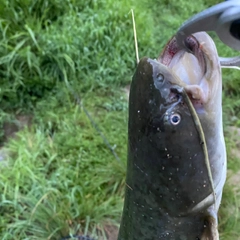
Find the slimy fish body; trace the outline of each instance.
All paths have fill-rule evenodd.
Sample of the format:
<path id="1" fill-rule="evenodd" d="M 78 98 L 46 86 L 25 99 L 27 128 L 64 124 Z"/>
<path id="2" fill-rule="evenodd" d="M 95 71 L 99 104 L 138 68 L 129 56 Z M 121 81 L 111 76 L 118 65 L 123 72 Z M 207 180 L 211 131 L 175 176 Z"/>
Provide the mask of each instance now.
<path id="1" fill-rule="evenodd" d="M 128 149 L 128 157 L 125 200 L 118 240 L 151 240 L 155 239 L 174 240 L 219 240 L 217 226 L 217 215 L 221 200 L 222 192 L 226 177 L 226 155 L 222 124 L 222 90 L 221 69 L 215 45 L 210 37 L 202 31 L 186 39 L 192 53 L 188 53 L 184 50 L 178 48 L 175 37 L 169 42 L 163 52 L 157 60 L 146 58 L 141 59 L 138 65 L 131 84 L 129 104 Z"/>

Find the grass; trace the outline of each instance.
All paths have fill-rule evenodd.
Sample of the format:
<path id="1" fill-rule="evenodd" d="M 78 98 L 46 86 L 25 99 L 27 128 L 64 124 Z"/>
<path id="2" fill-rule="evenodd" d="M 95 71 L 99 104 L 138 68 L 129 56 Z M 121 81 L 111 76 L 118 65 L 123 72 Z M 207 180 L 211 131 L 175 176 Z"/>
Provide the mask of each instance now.
<path id="1" fill-rule="evenodd" d="M 63 236 L 83 230 L 89 225 L 98 224 L 109 219 L 119 221 L 122 203 L 125 168 L 125 158 L 118 162 L 103 142 L 103 140 L 91 123 L 83 109 L 68 92 L 65 96 L 61 95 L 61 99 L 65 99 L 64 106 L 56 96 L 47 98 L 36 106 L 34 112 L 35 120 L 32 126 L 21 131 L 16 138 L 10 141 L 8 150 L 11 154 L 7 162 L 7 166 L 2 169 L 0 180 L 2 188 L 1 211 L 4 216 L 1 220 L 1 239 L 27 239 L 30 235 L 32 239 L 59 239 Z M 127 118 L 126 114 L 127 104 L 123 92 L 111 96 L 113 92 L 109 91 L 96 93 L 100 97 L 93 99 L 90 93 L 83 98 L 84 106 L 94 118 L 102 132 L 115 147 L 115 151 L 120 157 L 125 157 L 126 147 L 126 134 Z M 46 104 L 49 108 L 44 112 Z"/>
<path id="2" fill-rule="evenodd" d="M 0 121 L 2 128 L 0 139 L 8 156 L 1 166 L 0 183 L 0 239 L 6 240 L 21 239 L 60 239 L 65 236 L 79 233 L 105 237 L 104 227 L 106 223 L 119 225 L 123 201 L 127 151 L 127 118 L 128 104 L 122 88 L 130 82 L 136 63 L 130 9 L 134 9 L 136 21 L 140 57 L 145 56 L 156 57 L 182 22 L 192 15 L 218 1 L 196 1 L 190 5 L 188 1 L 183 0 L 175 2 L 163 1 L 134 1 L 90 0 L 86 1 L 76 0 L 67 0 L 63 3 L 59 0 L 50 1 L 46 0 L 36 1 L 31 0 L 7 1 L 0 0 L 0 74 L 1 78 L 0 91 L 1 116 Z M 226 240 L 238 239 L 239 219 L 239 189 L 233 182 L 240 169 L 240 159 L 230 152 L 238 147 L 232 132 L 228 131 L 228 126 L 239 127 L 239 71 L 223 70 L 224 88 L 223 104 L 225 133 L 228 152 L 229 179 L 225 187 L 222 204 L 219 216 L 221 239 Z M 15 118 L 20 115 L 33 117 L 32 124 L 19 131 L 15 137 L 6 142 L 4 127 L 6 122 L 21 126 L 22 124 Z M 228 56 L 235 53 L 221 44 L 214 35 L 221 56 Z M 117 159 L 105 143 L 106 139 L 121 161 Z M 93 126 L 87 112 L 97 125 L 101 133 Z"/>

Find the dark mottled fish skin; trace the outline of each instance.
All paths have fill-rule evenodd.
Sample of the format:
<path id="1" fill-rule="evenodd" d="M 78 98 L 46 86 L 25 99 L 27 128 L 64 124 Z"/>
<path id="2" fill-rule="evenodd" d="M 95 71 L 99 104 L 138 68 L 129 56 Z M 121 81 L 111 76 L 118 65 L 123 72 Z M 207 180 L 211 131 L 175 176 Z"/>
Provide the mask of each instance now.
<path id="1" fill-rule="evenodd" d="M 150 240 L 154 239 L 177 240 L 193 240 L 202 239 L 214 240 L 218 239 L 217 224 L 217 213 L 221 199 L 222 189 L 225 179 L 225 154 L 225 146 L 222 140 L 221 105 L 221 92 L 219 98 L 219 84 L 215 84 L 211 94 L 217 93 L 213 102 L 218 103 L 215 111 L 210 110 L 214 105 L 208 104 L 204 113 L 198 114 L 206 137 L 206 142 L 202 143 L 188 104 L 185 101 L 183 88 L 179 80 L 169 69 L 158 61 L 143 57 L 139 63 L 131 84 L 129 104 L 128 160 L 127 170 L 125 200 L 118 240 Z M 208 144 L 211 169 L 215 189 L 220 185 L 220 190 L 216 190 L 217 203 L 213 203 L 211 183 L 204 158 L 203 145 Z M 171 117 L 178 113 L 181 117 L 180 123 L 176 125 L 171 124 Z"/>

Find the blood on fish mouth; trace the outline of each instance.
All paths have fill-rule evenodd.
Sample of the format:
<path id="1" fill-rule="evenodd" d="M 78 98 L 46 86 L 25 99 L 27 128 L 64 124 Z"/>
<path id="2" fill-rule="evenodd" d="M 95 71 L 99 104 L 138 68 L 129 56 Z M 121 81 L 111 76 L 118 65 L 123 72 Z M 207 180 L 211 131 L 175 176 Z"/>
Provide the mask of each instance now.
<path id="1" fill-rule="evenodd" d="M 177 75 L 184 85 L 185 91 L 186 91 L 196 110 L 202 109 L 203 103 L 207 102 L 208 96 L 208 86 L 204 77 L 207 71 L 207 66 L 204 52 L 202 47 L 204 43 L 199 43 L 196 37 L 192 36 L 187 37 L 186 42 L 189 52 L 184 49 L 180 48 L 177 44 L 176 38 L 174 37 L 168 42 L 165 48 L 160 56 L 159 55 L 158 61 L 162 64 L 168 67 Z"/>

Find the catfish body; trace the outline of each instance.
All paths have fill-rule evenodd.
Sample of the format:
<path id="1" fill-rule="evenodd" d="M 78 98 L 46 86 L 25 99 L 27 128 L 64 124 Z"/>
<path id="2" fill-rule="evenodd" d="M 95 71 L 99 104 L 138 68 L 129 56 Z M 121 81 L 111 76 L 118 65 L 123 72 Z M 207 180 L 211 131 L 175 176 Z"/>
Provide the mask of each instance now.
<path id="1" fill-rule="evenodd" d="M 211 71 L 204 66 L 203 76 L 208 83 L 208 91 L 203 98 L 198 97 L 199 83 L 189 84 L 186 74 L 178 77 L 178 68 L 174 69 L 169 60 L 166 52 L 157 60 L 143 58 L 139 63 L 131 84 L 129 106 L 128 158 L 125 199 L 121 225 L 118 240 L 137 240 L 167 239 L 171 240 L 212 239 L 218 239 L 217 222 L 217 213 L 221 199 L 222 191 L 226 176 L 226 154 L 222 131 L 221 92 L 221 72 L 217 61 L 209 61 L 213 65 L 209 67 Z M 200 136 L 199 129 L 192 113 L 192 106 L 194 106 L 205 136 L 204 141 Z M 209 167 L 206 163 L 206 157 L 204 153 L 204 146 L 208 153 Z M 203 51 L 204 61 L 208 61 L 208 53 Z M 194 104 L 190 105 L 185 98 L 190 98 Z M 207 38 L 204 32 L 199 37 Z M 216 49 L 212 56 L 217 56 Z M 182 61 L 183 53 L 178 61 Z M 184 63 L 180 68 L 186 67 Z M 169 62 L 166 64 L 166 57 Z"/>

